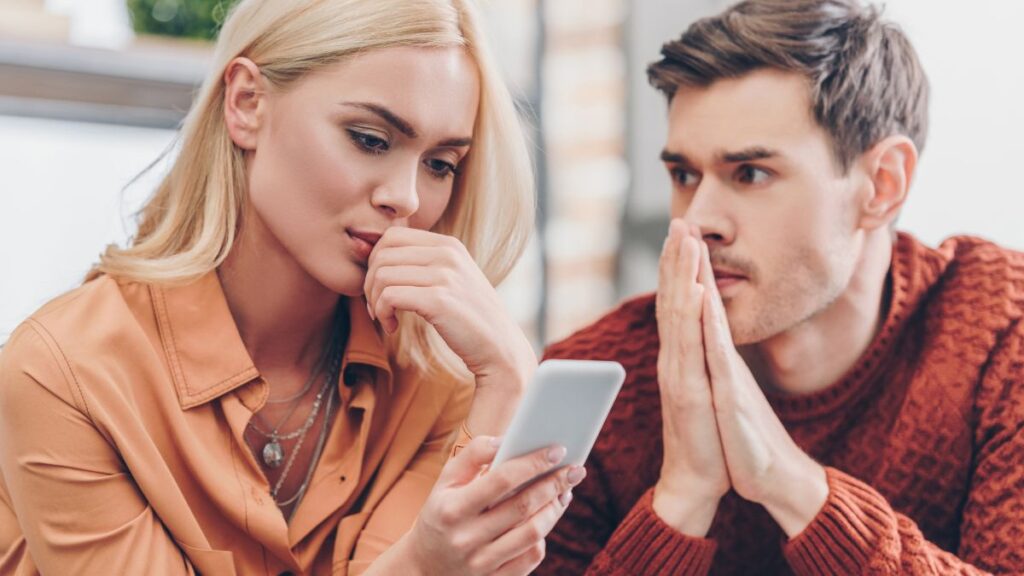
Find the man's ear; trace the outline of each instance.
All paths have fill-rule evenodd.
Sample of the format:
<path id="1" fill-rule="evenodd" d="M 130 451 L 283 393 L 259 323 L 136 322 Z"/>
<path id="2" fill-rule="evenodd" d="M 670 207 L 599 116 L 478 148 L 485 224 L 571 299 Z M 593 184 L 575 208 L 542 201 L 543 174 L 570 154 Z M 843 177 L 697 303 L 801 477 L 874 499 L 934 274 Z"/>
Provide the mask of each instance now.
<path id="1" fill-rule="evenodd" d="M 244 57 L 237 57 L 228 64 L 223 77 L 225 92 L 223 111 L 227 130 L 233 142 L 243 150 L 255 150 L 259 128 L 266 105 L 265 96 L 265 80 L 254 62 Z"/>
<path id="2" fill-rule="evenodd" d="M 912 140 L 902 135 L 895 135 L 883 139 L 862 154 L 859 163 L 867 179 L 865 192 L 861 205 L 861 228 L 872 229 L 891 226 L 898 216 L 905 202 L 915 171 L 918 158 L 918 151 Z"/>

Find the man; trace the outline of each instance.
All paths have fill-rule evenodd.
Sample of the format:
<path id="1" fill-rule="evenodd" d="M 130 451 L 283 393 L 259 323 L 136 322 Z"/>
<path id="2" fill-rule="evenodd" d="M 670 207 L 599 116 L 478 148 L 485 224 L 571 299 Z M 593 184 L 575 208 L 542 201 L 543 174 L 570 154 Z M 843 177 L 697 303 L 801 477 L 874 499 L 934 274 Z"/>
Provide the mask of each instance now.
<path id="1" fill-rule="evenodd" d="M 632 300 L 593 325 L 550 348 L 546 356 L 619 360 L 630 374 L 588 465 L 589 476 L 574 492 L 575 500 L 548 542 L 548 557 L 539 574 L 965 574 L 1024 571 L 1024 278 L 1024 256 L 971 237 L 952 238 L 933 250 L 892 229 L 908 193 L 927 130 L 928 80 L 902 31 L 856 0 L 750 0 L 690 27 L 648 71 L 652 84 L 669 98 L 669 134 L 662 158 L 672 177 L 672 225 L 662 253 L 657 294 Z"/>

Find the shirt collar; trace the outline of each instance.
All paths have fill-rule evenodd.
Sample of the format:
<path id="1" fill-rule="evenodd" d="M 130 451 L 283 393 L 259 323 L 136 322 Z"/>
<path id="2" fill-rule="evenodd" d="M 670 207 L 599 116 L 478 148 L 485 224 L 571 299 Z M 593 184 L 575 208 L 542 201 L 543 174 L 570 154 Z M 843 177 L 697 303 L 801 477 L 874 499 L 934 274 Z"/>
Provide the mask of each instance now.
<path id="1" fill-rule="evenodd" d="M 259 374 L 244 345 L 229 309 L 216 271 L 211 271 L 189 284 L 168 286 L 151 285 L 150 290 L 161 341 L 182 409 L 189 409 L 217 398 L 257 378 Z M 363 297 L 346 298 L 350 328 L 342 364 L 343 371 L 351 362 L 378 368 L 390 394 L 393 385 L 386 345 L 376 325 L 369 317 Z"/>

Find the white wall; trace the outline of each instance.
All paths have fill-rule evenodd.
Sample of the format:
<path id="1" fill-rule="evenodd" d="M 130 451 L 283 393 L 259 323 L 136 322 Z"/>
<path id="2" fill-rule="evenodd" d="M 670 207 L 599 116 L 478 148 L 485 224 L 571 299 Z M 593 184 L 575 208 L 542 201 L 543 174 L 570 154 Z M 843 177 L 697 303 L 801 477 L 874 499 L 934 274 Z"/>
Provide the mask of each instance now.
<path id="1" fill-rule="evenodd" d="M 918 176 L 901 221 L 902 227 L 933 243 L 948 235 L 962 233 L 978 234 L 1017 249 L 1024 249 L 1024 185 L 1013 168 L 1024 156 L 1024 65 L 1020 60 L 1024 52 L 1024 39 L 1019 24 L 1024 18 L 1024 3 L 1001 0 L 975 0 L 969 3 L 926 0 L 890 0 L 886 13 L 902 25 L 916 48 L 932 83 L 931 131 Z"/>
<path id="2" fill-rule="evenodd" d="M 51 298 L 77 285 L 105 246 L 113 242 L 123 243 L 132 228 L 133 216 L 145 195 L 155 186 L 158 170 L 149 174 L 125 192 L 121 190 L 171 143 L 173 135 L 171 131 L 0 116 L 0 233 L 0 345 L 23 318 Z"/>

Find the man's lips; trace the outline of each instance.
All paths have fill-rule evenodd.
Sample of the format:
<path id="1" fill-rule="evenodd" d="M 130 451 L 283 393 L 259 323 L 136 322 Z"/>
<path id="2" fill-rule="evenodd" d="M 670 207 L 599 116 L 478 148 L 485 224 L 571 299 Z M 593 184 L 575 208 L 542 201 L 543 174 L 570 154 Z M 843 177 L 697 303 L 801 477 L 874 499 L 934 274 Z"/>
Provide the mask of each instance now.
<path id="1" fill-rule="evenodd" d="M 737 279 L 746 279 L 748 276 L 738 271 L 736 271 L 731 269 L 712 266 L 712 270 L 714 275 L 716 279 L 736 278 Z"/>
<path id="2" fill-rule="evenodd" d="M 717 287 L 721 290 L 747 280 L 747 276 L 741 273 L 727 269 L 713 268 L 713 273 Z"/>

